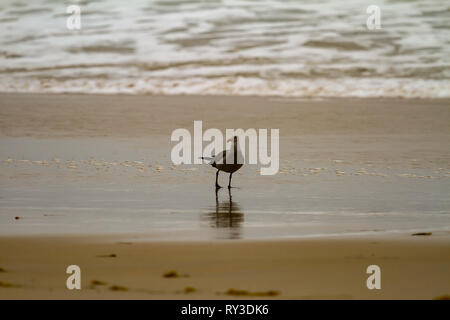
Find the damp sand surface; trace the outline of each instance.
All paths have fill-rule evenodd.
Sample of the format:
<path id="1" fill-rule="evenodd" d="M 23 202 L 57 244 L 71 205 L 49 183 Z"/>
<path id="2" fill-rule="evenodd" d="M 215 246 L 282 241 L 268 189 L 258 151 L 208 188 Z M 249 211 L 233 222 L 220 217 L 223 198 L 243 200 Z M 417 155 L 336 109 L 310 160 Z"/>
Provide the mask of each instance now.
<path id="1" fill-rule="evenodd" d="M 274 97 L 184 96 L 129 96 L 29 94 L 0 94 L 0 235 L 137 234 L 153 240 L 277 239 L 382 233 L 445 231 L 450 227 L 449 181 L 450 173 L 449 127 L 450 113 L 448 100 L 356 99 L 301 100 Z M 233 176 L 234 189 L 214 191 L 215 170 L 207 165 L 173 165 L 169 156 L 175 143 L 170 141 L 171 132 L 179 127 L 193 131 L 194 120 L 203 120 L 203 130 L 216 127 L 224 132 L 226 128 L 276 128 L 280 130 L 280 167 L 278 175 L 262 176 L 257 165 L 246 165 Z M 219 183 L 226 185 L 229 178 L 222 172 Z"/>
<path id="2" fill-rule="evenodd" d="M 0 298 L 5 299 L 85 298 L 90 299 L 225 299 L 277 298 L 282 299 L 433 299 L 449 295 L 449 157 L 449 100 L 344 99 L 306 100 L 249 97 L 56 95 L 38 94 L 0 94 Z M 193 120 L 203 120 L 203 128 L 280 128 L 280 172 L 274 176 L 261 176 L 256 166 L 244 166 L 233 178 L 234 189 L 214 191 L 214 169 L 206 165 L 173 165 L 170 160 L 170 135 L 175 128 L 193 129 Z M 66 290 L 66 267 L 72 264 L 80 265 L 82 273 L 82 290 Z M 381 267 L 382 290 L 368 290 L 366 268 L 374 264 Z M 222 174 L 220 183 L 226 184 L 227 177 Z"/>

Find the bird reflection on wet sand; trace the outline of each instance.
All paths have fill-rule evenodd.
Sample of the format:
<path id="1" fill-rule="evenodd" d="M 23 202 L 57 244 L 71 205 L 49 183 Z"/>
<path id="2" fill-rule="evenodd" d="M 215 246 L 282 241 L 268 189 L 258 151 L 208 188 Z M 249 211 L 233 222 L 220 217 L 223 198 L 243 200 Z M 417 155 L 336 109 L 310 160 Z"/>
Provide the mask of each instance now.
<path id="1" fill-rule="evenodd" d="M 217 238 L 224 239 L 241 239 L 241 225 L 244 220 L 244 215 L 241 211 L 240 207 L 237 203 L 232 201 L 231 189 L 228 189 L 228 199 L 225 201 L 219 201 L 219 194 L 220 190 L 216 188 L 215 194 L 216 206 L 210 208 L 211 211 L 202 215 L 202 221 L 209 221 L 209 226 L 212 228 L 218 229 Z"/>

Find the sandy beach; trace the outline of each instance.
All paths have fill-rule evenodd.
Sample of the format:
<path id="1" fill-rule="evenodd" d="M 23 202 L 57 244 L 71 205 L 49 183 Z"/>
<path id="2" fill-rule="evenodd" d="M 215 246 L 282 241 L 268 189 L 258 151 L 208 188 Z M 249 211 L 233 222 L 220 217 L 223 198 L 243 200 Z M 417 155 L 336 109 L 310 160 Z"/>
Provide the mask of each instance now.
<path id="1" fill-rule="evenodd" d="M 64 94 L 2 94 L 0 98 L 0 271 L 0 298 L 5 299 L 91 298 L 96 299 L 222 299 L 226 298 L 327 299 L 431 299 L 450 294 L 449 187 L 450 155 L 448 145 L 450 136 L 448 100 L 358 99 L 333 99 L 307 100 L 272 97 L 80 95 Z M 194 120 L 203 120 L 205 128 L 280 128 L 280 172 L 274 176 L 261 176 L 256 166 L 246 166 L 232 179 L 237 189 L 214 191 L 214 170 L 210 167 L 189 165 L 173 166 L 170 160 L 170 133 L 177 128 L 192 128 Z M 82 290 L 67 291 L 65 267 L 78 264 L 82 271 Z M 380 265 L 382 273 L 382 290 L 368 290 L 366 268 L 373 264 Z M 168 271 L 176 271 L 179 277 L 165 278 Z M 427 236 L 411 236 L 416 232 L 432 232 Z"/>
<path id="2" fill-rule="evenodd" d="M 407 235 L 392 237 L 350 238 L 343 239 L 329 238 L 297 241 L 189 242 L 150 242 L 122 241 L 114 237 L 40 237 L 0 238 L 1 266 L 5 271 L 1 273 L 0 298 L 6 299 L 223 299 L 435 299 L 449 294 L 450 270 L 449 233 L 422 237 Z M 77 264 L 81 267 L 82 289 L 69 291 L 65 285 L 68 275 L 64 272 L 69 264 Z M 366 268 L 373 264 L 379 265 L 382 273 L 381 290 L 368 290 L 366 286 Z M 169 271 L 175 271 L 180 277 L 164 277 Z"/>
<path id="3" fill-rule="evenodd" d="M 2 0 L 0 12 L 0 299 L 147 299 L 151 300 L 250 299 L 306 300 L 323 299 L 450 299 L 450 56 L 448 2 L 417 0 L 340 1 L 269 1 L 107 0 L 98 1 Z M 180 301 L 167 304 L 177 316 L 191 313 L 179 311 Z M 201 308 L 194 315 L 213 315 L 215 309 Z M 294 302 L 288 302 L 297 315 L 304 310 Z M 282 319 L 279 308 L 268 316 Z M 217 308 L 216 317 L 228 316 Z M 76 288 L 78 267 L 81 288 Z M 153 314 L 146 304 L 144 314 Z M 244 166 L 235 163 L 245 157 Z"/>

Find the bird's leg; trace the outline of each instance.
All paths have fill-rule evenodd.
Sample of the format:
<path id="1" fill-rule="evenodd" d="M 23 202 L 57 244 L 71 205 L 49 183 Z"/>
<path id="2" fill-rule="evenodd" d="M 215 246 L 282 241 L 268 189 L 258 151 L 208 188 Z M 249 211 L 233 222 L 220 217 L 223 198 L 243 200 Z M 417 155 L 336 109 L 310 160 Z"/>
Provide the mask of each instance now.
<path id="1" fill-rule="evenodd" d="M 217 170 L 216 175 L 216 180 L 215 185 L 216 189 L 221 188 L 221 187 L 218 183 L 219 170 Z"/>
<path id="2" fill-rule="evenodd" d="M 217 187 L 215 191 L 216 207 L 216 213 L 218 213 L 219 202 L 218 197 L 218 189 Z"/>
<path id="3" fill-rule="evenodd" d="M 231 172 L 229 178 L 229 183 L 228 188 L 230 189 L 231 188 L 231 184 L 232 174 Z"/>

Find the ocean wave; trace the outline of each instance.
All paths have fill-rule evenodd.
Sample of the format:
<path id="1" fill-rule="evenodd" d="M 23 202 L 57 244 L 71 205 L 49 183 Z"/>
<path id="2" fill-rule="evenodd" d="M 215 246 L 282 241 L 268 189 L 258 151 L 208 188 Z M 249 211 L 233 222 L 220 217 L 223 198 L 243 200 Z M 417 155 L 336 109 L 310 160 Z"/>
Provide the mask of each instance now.
<path id="1" fill-rule="evenodd" d="M 12 81 L 6 79 L 0 80 L 0 91 L 7 92 L 22 92 L 75 93 L 112 94 L 153 94 L 176 95 L 246 95 L 296 97 L 308 98 L 319 97 L 357 97 L 361 98 L 374 97 L 419 98 L 450 98 L 450 85 L 449 81 L 429 80 L 394 79 L 354 79 L 350 78 L 335 80 L 324 79 L 304 80 L 292 80 L 273 81 L 256 78 L 238 78 L 221 78 L 211 79 L 199 78 L 174 80 L 176 79 L 124 79 L 120 80 L 96 79 L 80 79 L 60 81 L 52 79 L 42 80 L 19 79 Z"/>
<path id="2" fill-rule="evenodd" d="M 80 1 L 82 30 L 73 31 L 66 29 L 67 3 L 55 0 L 36 0 L 29 3 L 3 0 L 0 6 L 0 91 L 110 93 L 268 95 L 307 97 L 347 96 L 352 97 L 419 97 L 436 98 L 449 96 L 450 71 L 449 12 L 448 4 L 439 0 L 393 1 L 386 0 L 310 1 L 265 1 L 135 0 L 124 6 L 122 0 Z M 382 29 L 369 31 L 365 25 L 367 18 L 366 7 L 373 4 L 379 5 L 382 13 Z"/>

